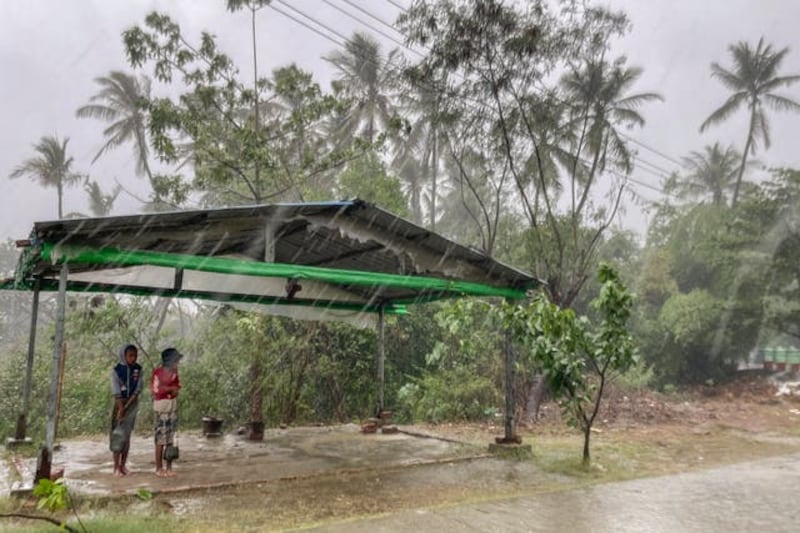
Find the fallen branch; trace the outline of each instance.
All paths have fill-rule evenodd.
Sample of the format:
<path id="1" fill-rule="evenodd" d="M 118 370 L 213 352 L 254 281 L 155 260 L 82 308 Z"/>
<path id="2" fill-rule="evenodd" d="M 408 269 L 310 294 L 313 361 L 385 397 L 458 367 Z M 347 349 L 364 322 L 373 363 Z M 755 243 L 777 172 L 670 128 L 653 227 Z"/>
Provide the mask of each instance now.
<path id="1" fill-rule="evenodd" d="M 71 533 L 79 533 L 78 531 L 65 523 L 50 517 L 38 515 L 30 515 L 23 513 L 0 513 L 0 518 L 22 518 L 36 520 L 41 520 L 46 521 L 60 528 Z"/>

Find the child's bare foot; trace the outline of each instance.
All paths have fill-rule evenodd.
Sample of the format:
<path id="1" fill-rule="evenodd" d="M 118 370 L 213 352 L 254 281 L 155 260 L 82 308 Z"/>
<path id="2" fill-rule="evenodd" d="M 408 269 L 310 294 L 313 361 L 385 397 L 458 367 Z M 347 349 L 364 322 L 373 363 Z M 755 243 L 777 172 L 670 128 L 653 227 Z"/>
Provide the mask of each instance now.
<path id="1" fill-rule="evenodd" d="M 167 470 L 165 474 L 168 477 L 173 477 L 175 476 L 175 472 L 172 470 Z"/>
<path id="2" fill-rule="evenodd" d="M 123 472 L 118 469 L 115 469 L 113 473 L 113 476 L 116 477 L 121 477 L 125 475 Z"/>
<path id="3" fill-rule="evenodd" d="M 119 469 L 119 471 L 122 476 L 126 476 L 129 474 L 129 470 L 125 467 L 124 466 L 120 466 Z"/>
<path id="4" fill-rule="evenodd" d="M 159 477 L 167 477 L 167 471 L 160 469 L 161 470 L 157 470 L 155 474 Z"/>

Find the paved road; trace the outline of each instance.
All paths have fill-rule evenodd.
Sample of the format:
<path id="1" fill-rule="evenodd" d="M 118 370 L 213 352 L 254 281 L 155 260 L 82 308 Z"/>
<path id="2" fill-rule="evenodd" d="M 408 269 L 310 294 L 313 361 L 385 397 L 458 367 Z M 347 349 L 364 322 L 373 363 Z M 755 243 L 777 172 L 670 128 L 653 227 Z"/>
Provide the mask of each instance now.
<path id="1" fill-rule="evenodd" d="M 611 533 L 640 532 L 656 533 L 699 532 L 767 532 L 771 533 L 800 532 L 800 455 L 789 455 L 697 472 L 602 485 L 589 488 L 442 509 L 410 511 L 383 518 L 338 524 L 316 529 L 325 532 L 393 532 L 397 531 L 428 532 L 530 532 Z"/>

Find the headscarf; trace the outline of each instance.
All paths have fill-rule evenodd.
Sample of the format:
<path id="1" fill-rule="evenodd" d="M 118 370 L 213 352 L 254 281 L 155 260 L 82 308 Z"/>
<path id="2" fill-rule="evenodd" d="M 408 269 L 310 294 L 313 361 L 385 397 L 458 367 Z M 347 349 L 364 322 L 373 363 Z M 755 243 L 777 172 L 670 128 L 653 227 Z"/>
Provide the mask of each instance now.
<path id="1" fill-rule="evenodd" d="M 129 366 L 125 357 L 126 350 L 137 347 L 132 344 L 126 344 L 119 352 L 119 362 L 112 370 L 111 389 L 112 395 L 119 397 L 127 398 L 134 394 L 140 394 L 142 387 L 142 382 L 141 378 L 142 372 L 142 367 L 137 363 Z"/>
<path id="2" fill-rule="evenodd" d="M 136 346 L 133 344 L 125 344 L 127 345 L 123 346 L 119 353 L 119 359 L 121 364 L 127 365 L 127 362 L 125 354 L 131 348 L 132 348 L 137 351 L 137 355 L 138 354 L 138 350 Z"/>

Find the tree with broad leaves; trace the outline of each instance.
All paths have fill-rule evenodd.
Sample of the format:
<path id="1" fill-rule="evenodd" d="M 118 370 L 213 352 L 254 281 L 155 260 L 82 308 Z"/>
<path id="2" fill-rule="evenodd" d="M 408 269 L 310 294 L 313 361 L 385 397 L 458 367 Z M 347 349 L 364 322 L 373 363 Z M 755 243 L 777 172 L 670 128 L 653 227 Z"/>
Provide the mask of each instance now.
<path id="1" fill-rule="evenodd" d="M 552 393 L 570 422 L 581 430 L 584 436 L 583 463 L 588 466 L 590 462 L 590 438 L 592 428 L 598 414 L 606 384 L 613 375 L 624 372 L 637 362 L 637 356 L 633 340 L 627 328 L 633 304 L 633 298 L 614 269 L 602 263 L 597 277 L 601 285 L 599 294 L 591 303 L 597 315 L 597 323 L 593 324 L 587 317 L 579 317 L 570 309 L 564 309 L 552 302 L 543 294 L 538 295 L 527 307 L 507 305 L 502 309 L 506 325 L 519 343 L 528 350 L 528 354 L 544 368 L 544 374 Z"/>
<path id="2" fill-rule="evenodd" d="M 218 48 L 216 40 L 210 33 L 203 33 L 196 44 L 184 36 L 179 25 L 166 15 L 151 12 L 146 18 L 144 26 L 136 26 L 122 33 L 129 62 L 133 68 L 152 67 L 154 78 L 160 82 L 182 84 L 182 90 L 177 97 L 152 98 L 147 105 L 152 145 L 161 162 L 176 164 L 189 153 L 188 159 L 195 172 L 190 188 L 202 192 L 206 205 L 229 205 L 256 203 L 279 199 L 301 200 L 303 186 L 309 179 L 344 163 L 349 158 L 345 150 L 331 150 L 319 143 L 301 158 L 287 158 L 283 152 L 286 146 L 295 146 L 287 139 L 298 139 L 324 122 L 332 114 L 337 102 L 332 96 L 323 94 L 312 80 L 296 68 L 295 75 L 304 78 L 296 83 L 278 82 L 277 70 L 273 81 L 259 76 L 252 87 L 240 81 L 238 69 L 231 59 Z M 260 106 L 264 101 L 282 96 L 276 93 L 283 89 L 304 95 L 303 103 L 279 120 L 261 113 L 270 110 L 269 105 Z M 186 198 L 185 180 L 179 175 L 156 177 L 156 184 L 163 196 L 178 191 Z M 258 9 L 262 2 L 246 3 Z M 239 8 L 241 3 L 233 2 L 230 8 Z"/>
<path id="3" fill-rule="evenodd" d="M 640 126 L 644 121 L 638 110 L 642 104 L 661 98 L 653 93 L 629 94 L 641 70 L 624 66 L 624 58 L 610 63 L 603 60 L 612 38 L 625 32 L 628 24 L 625 15 L 575 2 L 564 2 L 559 11 L 543 0 L 518 5 L 492 0 L 469 2 L 454 0 L 418 1 L 398 20 L 410 43 L 428 48 L 425 58 L 406 70 L 406 78 L 414 87 L 441 87 L 441 112 L 460 118 L 448 138 L 446 158 L 464 159 L 476 145 L 475 139 L 483 139 L 484 158 L 495 177 L 507 176 L 502 188 L 509 196 L 502 209 L 520 214 L 527 222 L 533 253 L 523 265 L 547 282 L 546 288 L 555 302 L 567 306 L 575 299 L 586 279 L 602 235 L 614 219 L 624 189 L 621 181 L 603 190 L 609 198 L 598 203 L 600 175 L 610 182 L 631 170 L 631 157 L 615 128 Z M 494 202 L 483 201 L 474 219 L 484 224 L 494 220 Z M 479 189 L 469 172 L 457 173 L 468 191 Z M 561 70 L 570 72 L 561 83 L 551 75 Z M 559 196 L 568 189 L 574 201 L 562 203 Z M 540 253 L 547 248 L 555 253 Z"/>
<path id="4" fill-rule="evenodd" d="M 743 176 L 745 171 L 748 156 L 756 150 L 760 138 L 767 149 L 770 145 L 769 124 L 765 110 L 769 108 L 776 111 L 800 111 L 800 104 L 788 97 L 774 92 L 777 88 L 789 86 L 800 80 L 800 75 L 780 76 L 779 69 L 789 51 L 788 47 L 777 51 L 773 50 L 772 45 L 765 43 L 762 37 L 754 48 L 748 43 L 741 41 L 728 47 L 734 63 L 730 70 L 715 62 L 711 63 L 712 77 L 716 78 L 732 93 L 725 102 L 708 117 L 700 126 L 701 132 L 713 125 L 726 121 L 730 116 L 741 108 L 746 107 L 750 115 L 747 135 L 732 199 L 732 207 L 737 204 Z"/>
<path id="5" fill-rule="evenodd" d="M 625 14 L 577 1 L 563 1 L 557 8 L 545 0 L 514 4 L 493 0 L 431 0 L 416 2 L 398 21 L 411 43 L 428 48 L 425 58 L 406 70 L 406 77 L 413 85 L 434 86 L 442 79 L 442 112 L 459 117 L 457 140 L 451 137 L 446 157 L 458 159 L 469 153 L 455 145 L 458 140 L 473 149 L 477 138 L 487 145 L 485 157 L 496 180 L 505 175 L 503 210 L 516 213 L 526 222 L 524 237 L 525 256 L 519 264 L 546 282 L 545 289 L 554 303 L 567 308 L 575 301 L 596 262 L 596 254 L 604 233 L 612 225 L 625 190 L 624 178 L 632 169 L 631 155 L 617 128 L 642 126 L 641 105 L 661 98 L 653 93 L 630 93 L 641 71 L 625 66 L 625 59 L 605 61 L 613 38 L 625 34 L 629 24 Z M 495 217 L 494 201 L 482 201 L 472 219 L 484 224 L 495 224 L 509 217 Z M 466 191 L 478 191 L 478 184 L 468 172 L 458 172 Z M 555 78 L 554 73 L 567 72 L 563 79 Z M 484 235 L 497 234 L 486 227 Z M 492 189 L 492 199 L 501 198 Z M 540 396 L 542 389 L 529 394 Z M 569 190 L 569 200 L 562 197 Z"/>

